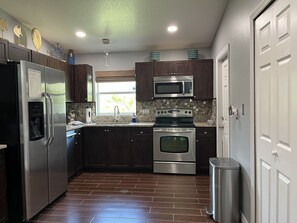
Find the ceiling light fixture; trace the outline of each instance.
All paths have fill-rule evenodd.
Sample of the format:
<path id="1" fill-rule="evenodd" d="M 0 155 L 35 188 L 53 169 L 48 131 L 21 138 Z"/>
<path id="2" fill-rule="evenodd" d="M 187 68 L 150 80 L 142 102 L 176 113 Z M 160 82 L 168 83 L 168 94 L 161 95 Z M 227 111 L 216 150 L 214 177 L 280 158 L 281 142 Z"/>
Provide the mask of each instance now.
<path id="1" fill-rule="evenodd" d="M 79 32 L 76 32 L 76 36 L 82 38 L 86 36 L 86 33 L 81 31 L 77 31 Z"/>
<path id="2" fill-rule="evenodd" d="M 102 43 L 103 43 L 105 47 L 104 52 L 105 52 L 104 59 L 104 66 L 109 66 L 109 59 L 108 55 L 109 57 L 109 53 L 107 47 L 107 46 L 110 42 L 110 40 L 106 38 L 104 38 L 102 39 Z"/>
<path id="3" fill-rule="evenodd" d="M 178 27 L 177 29 L 177 26 L 173 25 L 171 26 L 170 26 L 167 28 L 168 32 L 172 33 L 177 31 Z"/>

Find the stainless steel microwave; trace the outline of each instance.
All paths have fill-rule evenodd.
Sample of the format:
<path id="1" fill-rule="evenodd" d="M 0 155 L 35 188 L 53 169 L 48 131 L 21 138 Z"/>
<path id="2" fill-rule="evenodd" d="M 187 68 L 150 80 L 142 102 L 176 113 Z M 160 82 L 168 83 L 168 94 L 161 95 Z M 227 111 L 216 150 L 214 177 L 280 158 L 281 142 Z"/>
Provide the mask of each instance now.
<path id="1" fill-rule="evenodd" d="M 154 98 L 161 98 L 180 97 L 193 97 L 193 76 L 161 76 L 159 77 L 154 77 Z"/>

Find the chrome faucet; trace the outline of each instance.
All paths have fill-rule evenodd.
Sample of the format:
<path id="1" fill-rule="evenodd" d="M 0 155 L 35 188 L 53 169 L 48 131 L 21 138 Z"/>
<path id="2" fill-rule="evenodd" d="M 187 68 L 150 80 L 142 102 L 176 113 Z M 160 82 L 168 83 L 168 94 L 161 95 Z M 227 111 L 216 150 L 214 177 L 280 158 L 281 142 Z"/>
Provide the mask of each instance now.
<path id="1" fill-rule="evenodd" d="M 114 122 L 118 122 L 119 118 L 118 120 L 118 116 L 120 113 L 119 108 L 116 104 L 114 107 Z"/>

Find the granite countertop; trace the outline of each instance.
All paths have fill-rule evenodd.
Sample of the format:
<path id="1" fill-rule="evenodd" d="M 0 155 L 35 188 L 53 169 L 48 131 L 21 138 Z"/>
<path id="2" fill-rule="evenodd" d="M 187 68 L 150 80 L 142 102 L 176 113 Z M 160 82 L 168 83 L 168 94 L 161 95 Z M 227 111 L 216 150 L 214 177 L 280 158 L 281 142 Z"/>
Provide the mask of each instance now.
<path id="1" fill-rule="evenodd" d="M 7 145 L 1 144 L 0 145 L 0 150 L 3 149 L 7 148 Z"/>
<path id="2" fill-rule="evenodd" d="M 215 124 L 211 125 L 210 125 L 205 122 L 195 122 L 194 125 L 195 123 L 195 127 L 216 127 L 216 125 Z"/>
<path id="3" fill-rule="evenodd" d="M 78 129 L 85 127 L 153 127 L 154 123 L 155 122 L 137 122 L 135 123 L 95 123 L 79 125 L 66 125 L 66 131 L 68 131 Z"/>

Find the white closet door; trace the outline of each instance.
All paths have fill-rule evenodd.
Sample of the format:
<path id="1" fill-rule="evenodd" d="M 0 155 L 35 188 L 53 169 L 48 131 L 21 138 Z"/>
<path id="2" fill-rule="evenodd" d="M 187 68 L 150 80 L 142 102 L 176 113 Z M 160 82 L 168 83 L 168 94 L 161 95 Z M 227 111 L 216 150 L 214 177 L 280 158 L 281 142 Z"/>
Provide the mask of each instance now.
<path id="1" fill-rule="evenodd" d="M 291 223 L 296 222 L 296 214 L 294 213 L 297 207 L 297 140 L 297 0 L 278 0 L 255 21 L 255 66 L 256 124 L 256 158 L 257 182 L 256 186 L 257 192 L 257 223 Z"/>

